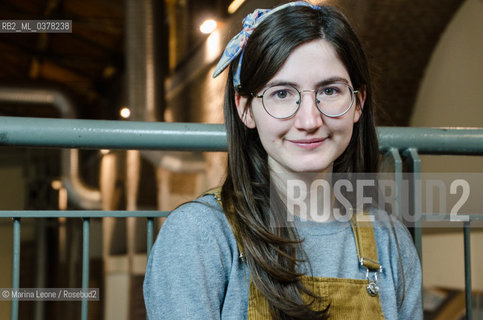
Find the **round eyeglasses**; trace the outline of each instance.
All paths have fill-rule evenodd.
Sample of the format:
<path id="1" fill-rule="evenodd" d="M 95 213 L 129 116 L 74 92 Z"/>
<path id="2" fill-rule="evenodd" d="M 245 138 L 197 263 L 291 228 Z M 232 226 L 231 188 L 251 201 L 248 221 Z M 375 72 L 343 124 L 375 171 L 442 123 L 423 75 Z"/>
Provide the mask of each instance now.
<path id="1" fill-rule="evenodd" d="M 300 90 L 289 84 L 274 85 L 266 89 L 259 95 L 255 95 L 256 98 L 261 98 L 263 106 L 267 113 L 273 117 L 279 119 L 284 119 L 291 118 L 297 112 L 301 105 L 302 97 L 302 93 L 307 92 L 314 92 L 316 106 L 321 113 L 328 117 L 339 117 L 347 113 L 353 104 L 355 99 L 355 94 L 360 91 L 355 90 L 346 83 L 340 82 L 325 85 L 320 87 L 316 90 Z"/>

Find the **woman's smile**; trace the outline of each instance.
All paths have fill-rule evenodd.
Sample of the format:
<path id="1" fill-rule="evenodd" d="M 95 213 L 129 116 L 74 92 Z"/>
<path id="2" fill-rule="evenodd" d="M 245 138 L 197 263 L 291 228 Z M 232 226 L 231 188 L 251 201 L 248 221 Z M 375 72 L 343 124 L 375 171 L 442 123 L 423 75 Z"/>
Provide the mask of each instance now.
<path id="1" fill-rule="evenodd" d="M 285 140 L 293 144 L 298 147 L 305 149 L 312 150 L 317 148 L 321 146 L 327 138 L 309 138 L 305 139 L 287 139 Z"/>

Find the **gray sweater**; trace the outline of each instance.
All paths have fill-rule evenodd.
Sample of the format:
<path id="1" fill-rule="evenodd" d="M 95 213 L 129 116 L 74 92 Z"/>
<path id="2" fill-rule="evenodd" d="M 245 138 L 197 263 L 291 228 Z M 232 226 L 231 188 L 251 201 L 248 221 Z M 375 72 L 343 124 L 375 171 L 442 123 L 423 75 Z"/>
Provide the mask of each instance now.
<path id="1" fill-rule="evenodd" d="M 194 319 L 207 320 L 212 319 L 235 320 L 247 318 L 249 273 L 245 263 L 240 259 L 235 238 L 221 208 L 212 196 L 205 196 L 197 200 L 184 204 L 170 214 L 160 231 L 149 258 L 144 283 L 144 298 L 149 319 Z M 374 226 L 378 257 L 383 269 L 378 281 L 380 301 L 383 313 L 386 319 L 422 319 L 421 287 L 422 281 L 420 262 L 407 229 L 398 221 L 393 219 L 400 249 L 405 278 L 405 297 L 401 306 L 403 283 L 395 238 L 384 212 L 376 212 Z M 304 239 L 303 245 L 311 264 L 312 275 L 316 277 L 328 277 L 365 279 L 365 269 L 359 266 L 353 233 L 349 223 L 338 222 L 320 223 L 296 220 L 295 224 L 300 237 Z"/>

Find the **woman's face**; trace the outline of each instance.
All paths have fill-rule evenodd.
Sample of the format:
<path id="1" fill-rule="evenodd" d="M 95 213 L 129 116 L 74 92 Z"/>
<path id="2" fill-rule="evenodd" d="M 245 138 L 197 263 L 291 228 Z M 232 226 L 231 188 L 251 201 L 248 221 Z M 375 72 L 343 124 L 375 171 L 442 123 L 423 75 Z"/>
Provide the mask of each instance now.
<path id="1" fill-rule="evenodd" d="M 248 110 L 244 113 L 247 102 L 247 97 L 236 96 L 236 103 L 240 117 L 247 127 L 257 129 L 262 144 L 268 154 L 268 161 L 271 171 L 278 173 L 327 172 L 331 170 L 333 162 L 343 153 L 350 141 L 353 129 L 353 124 L 359 120 L 361 114 L 365 96 L 364 92 L 360 93 L 361 106 L 354 103 L 350 110 L 342 116 L 335 118 L 328 117 L 319 112 L 316 106 L 313 92 L 303 92 L 301 106 L 295 115 L 287 119 L 275 119 L 264 110 L 262 99 L 254 98 Z M 316 90 L 322 82 L 332 79 L 336 82 L 345 82 L 352 86 L 349 75 L 345 67 L 338 57 L 332 45 L 324 39 L 318 39 L 302 45 L 295 49 L 275 76 L 256 95 L 262 94 L 265 89 L 276 83 L 289 83 L 299 90 Z"/>

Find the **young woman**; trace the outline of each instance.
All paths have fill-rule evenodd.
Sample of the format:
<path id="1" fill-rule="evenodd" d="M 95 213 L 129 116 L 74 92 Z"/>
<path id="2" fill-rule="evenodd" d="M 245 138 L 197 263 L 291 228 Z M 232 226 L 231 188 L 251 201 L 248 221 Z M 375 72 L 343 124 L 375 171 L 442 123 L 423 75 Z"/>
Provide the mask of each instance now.
<path id="1" fill-rule="evenodd" d="M 362 222 L 358 219 L 338 219 L 332 199 L 311 200 L 310 185 L 318 181 L 331 181 L 331 175 L 337 173 L 364 173 L 377 172 L 378 146 L 372 111 L 372 92 L 366 60 L 359 41 L 342 14 L 330 6 L 316 6 L 301 1 L 282 5 L 272 10 L 257 10 L 245 18 L 243 30 L 229 44 L 215 72 L 215 76 L 229 66 L 225 98 L 225 120 L 228 137 L 228 173 L 222 188 L 179 207 L 170 215 L 161 230 L 149 258 L 144 287 L 145 306 L 151 319 L 422 319 L 420 263 L 408 232 L 399 222 L 376 210 L 366 212 L 375 222 Z M 295 192 L 287 186 L 294 181 L 307 187 Z"/>

